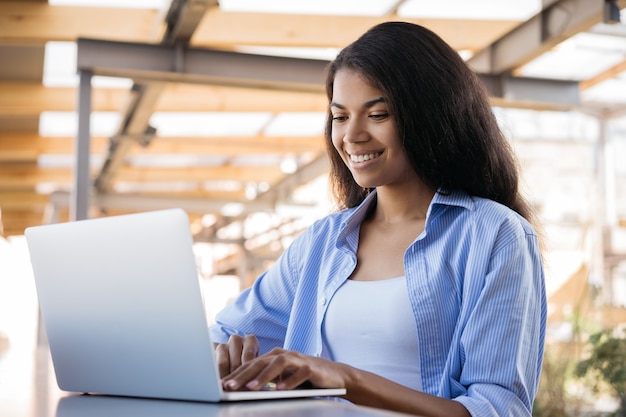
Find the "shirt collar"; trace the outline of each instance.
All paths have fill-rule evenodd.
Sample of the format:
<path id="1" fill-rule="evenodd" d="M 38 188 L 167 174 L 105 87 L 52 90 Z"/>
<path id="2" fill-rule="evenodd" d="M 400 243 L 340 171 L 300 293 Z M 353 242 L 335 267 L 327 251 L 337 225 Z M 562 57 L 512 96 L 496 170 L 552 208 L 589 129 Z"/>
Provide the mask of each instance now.
<path id="1" fill-rule="evenodd" d="M 454 190 L 450 191 L 440 188 L 435 194 L 429 208 L 428 213 L 429 213 L 437 206 L 456 206 L 465 208 L 469 210 L 473 210 L 475 204 L 472 198 L 466 193 L 462 191 L 458 190 Z"/>
<path id="2" fill-rule="evenodd" d="M 337 246 L 339 246 L 342 241 L 346 240 L 348 235 L 356 229 L 358 229 L 360 225 L 366 216 L 371 206 L 376 200 L 376 191 L 374 188 L 359 205 L 354 208 L 350 209 L 346 218 L 342 223 L 340 232 L 337 238 Z"/>

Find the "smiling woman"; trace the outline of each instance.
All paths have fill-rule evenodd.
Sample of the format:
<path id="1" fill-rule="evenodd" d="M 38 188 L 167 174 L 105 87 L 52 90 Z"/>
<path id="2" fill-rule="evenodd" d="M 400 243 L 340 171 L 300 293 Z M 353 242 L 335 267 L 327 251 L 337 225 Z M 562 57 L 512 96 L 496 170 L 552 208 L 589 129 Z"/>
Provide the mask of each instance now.
<path id="1" fill-rule="evenodd" d="M 326 89 L 329 105 L 324 135 L 331 164 L 330 176 L 338 211 L 315 222 L 286 249 L 277 262 L 219 314 L 211 329 L 216 346 L 225 390 L 257 389 L 274 380 L 278 389 L 289 389 L 306 382 L 318 387 L 346 389 L 345 401 L 425 416 L 511 415 L 530 416 L 541 369 L 546 322 L 546 301 L 543 266 L 532 211 L 518 189 L 518 167 L 512 149 L 501 132 L 479 78 L 443 40 L 425 27 L 403 22 L 387 22 L 375 26 L 340 52 L 327 70 Z"/>

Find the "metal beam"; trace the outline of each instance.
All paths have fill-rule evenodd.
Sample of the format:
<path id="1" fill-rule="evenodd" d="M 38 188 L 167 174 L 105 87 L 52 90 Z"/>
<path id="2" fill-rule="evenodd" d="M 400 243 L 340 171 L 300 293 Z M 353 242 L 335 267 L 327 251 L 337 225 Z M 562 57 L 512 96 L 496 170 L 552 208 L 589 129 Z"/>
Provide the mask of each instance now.
<path id="1" fill-rule="evenodd" d="M 101 193 L 111 192 L 113 179 L 121 166 L 127 153 L 137 138 L 146 138 L 151 139 L 155 132 L 149 124 L 149 120 L 156 106 L 158 100 L 165 87 L 164 82 L 149 81 L 133 85 L 133 92 L 117 133 L 111 140 L 111 145 L 107 154 L 104 164 L 96 178 L 95 183 L 96 190 Z M 161 37 L 161 45 L 175 45 L 176 57 L 175 65 L 180 65 L 180 52 L 189 41 L 197 26 L 207 10 L 212 7 L 218 7 L 217 0 L 171 0 L 167 13 L 163 22 L 165 29 Z"/>
<path id="2" fill-rule="evenodd" d="M 490 97 L 503 99 L 504 101 L 518 104 L 523 103 L 533 103 L 541 105 L 549 105 L 555 108 L 571 108 L 580 105 L 580 87 L 577 81 L 554 80 L 520 77 L 515 77 L 508 75 L 494 75 L 478 74 L 487 89 Z"/>
<path id="3" fill-rule="evenodd" d="M 166 44 L 173 44 L 179 42 L 188 43 L 199 24 L 205 13 L 209 8 L 218 7 L 218 0 L 171 0 L 170 7 L 165 18 L 166 29 L 161 43 Z"/>
<path id="4" fill-rule="evenodd" d="M 80 38 L 77 42 L 77 65 L 79 70 L 88 69 L 97 75 L 131 78 L 137 80 L 199 83 L 243 87 L 282 89 L 292 91 L 323 91 L 324 70 L 329 61 L 324 60 L 306 59 L 249 54 L 209 49 L 188 48 L 180 45 L 158 45 L 110 41 Z"/>
<path id="5" fill-rule="evenodd" d="M 588 30 L 595 24 L 602 22 L 605 4 L 605 0 L 560 0 L 545 3 L 543 10 L 535 16 L 529 19 L 482 51 L 473 56 L 468 62 L 477 72 L 485 74 L 501 74 L 512 70 L 525 64 L 566 39 L 580 32 Z"/>
<path id="6" fill-rule="evenodd" d="M 117 132 L 110 140 L 110 145 L 103 166 L 93 182 L 98 192 L 110 192 L 112 188 L 112 181 L 122 165 L 126 155 L 135 142 L 140 141 L 149 142 L 156 132 L 149 125 L 149 121 L 159 97 L 165 87 L 165 83 L 157 82 L 153 82 L 146 84 L 135 84 L 121 124 Z"/>
<path id="7" fill-rule="evenodd" d="M 194 82 L 242 87 L 271 88 L 287 90 L 322 91 L 324 71 L 329 61 L 247 54 L 207 49 L 178 48 L 174 46 L 155 45 L 84 39 L 78 39 L 78 68 L 90 68 L 95 74 L 146 79 L 156 81 Z M 480 74 L 490 94 L 498 98 L 570 105 L 579 105 L 577 82 Z"/>
<path id="8" fill-rule="evenodd" d="M 76 159 L 74 168 L 72 192 L 72 204 L 70 208 L 70 220 L 83 220 L 88 217 L 89 195 L 91 186 L 89 173 L 90 153 L 90 130 L 91 98 L 92 92 L 91 83 L 92 73 L 88 70 L 82 70 L 79 72 L 78 107 L 78 133 L 75 142 L 75 155 Z"/>

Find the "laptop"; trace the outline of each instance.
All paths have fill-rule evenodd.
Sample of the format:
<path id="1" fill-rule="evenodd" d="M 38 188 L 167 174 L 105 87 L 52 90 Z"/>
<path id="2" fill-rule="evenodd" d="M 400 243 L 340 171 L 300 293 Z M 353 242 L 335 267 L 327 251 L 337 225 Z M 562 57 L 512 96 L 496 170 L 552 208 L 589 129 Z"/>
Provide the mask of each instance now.
<path id="1" fill-rule="evenodd" d="M 200 286 L 188 216 L 183 209 L 169 209 L 32 227 L 25 231 L 40 309 L 58 385 L 62 391 L 123 396 L 212 402 L 339 395 L 345 394 L 345 389 L 313 389 L 246 391 L 222 391 Z"/>

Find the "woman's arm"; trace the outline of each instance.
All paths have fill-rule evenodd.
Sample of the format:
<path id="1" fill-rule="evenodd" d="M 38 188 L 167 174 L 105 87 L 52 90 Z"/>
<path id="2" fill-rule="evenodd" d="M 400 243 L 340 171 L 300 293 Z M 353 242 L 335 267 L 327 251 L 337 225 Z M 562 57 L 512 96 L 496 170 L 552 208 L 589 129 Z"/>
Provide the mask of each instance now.
<path id="1" fill-rule="evenodd" d="M 244 364 L 222 380 L 225 390 L 258 390 L 269 382 L 276 382 L 277 389 L 292 389 L 306 382 L 321 388 L 346 388 L 347 393 L 344 398 L 356 404 L 429 417 L 469 417 L 470 415 L 463 405 L 455 401 L 438 397 L 413 390 L 372 373 L 354 368 L 348 365 L 281 349 L 275 349 L 268 353 Z"/>

